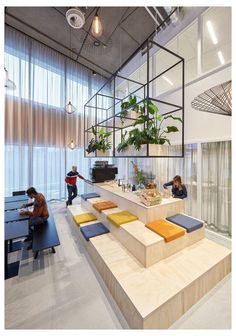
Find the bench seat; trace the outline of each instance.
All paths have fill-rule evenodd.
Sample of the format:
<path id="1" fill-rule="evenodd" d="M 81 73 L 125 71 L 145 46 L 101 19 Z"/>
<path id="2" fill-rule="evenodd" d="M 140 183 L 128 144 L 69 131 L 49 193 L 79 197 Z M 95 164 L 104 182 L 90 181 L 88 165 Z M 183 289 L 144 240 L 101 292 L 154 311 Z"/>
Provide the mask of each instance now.
<path id="1" fill-rule="evenodd" d="M 131 222 L 139 219 L 138 218 L 138 217 L 131 213 L 127 211 L 123 211 L 119 212 L 113 213 L 107 216 L 107 219 L 113 224 L 118 227 L 120 227 L 120 225 Z"/>
<path id="2" fill-rule="evenodd" d="M 34 227 L 33 233 L 32 246 L 32 250 L 34 254 L 34 258 L 36 259 L 39 251 L 50 248 L 52 249 L 53 253 L 55 253 L 55 246 L 61 245 L 60 244 L 60 242 L 55 223 L 51 210 L 48 207 L 49 213 L 49 217 L 46 222 Z"/>
<path id="3" fill-rule="evenodd" d="M 96 193 L 84 193 L 86 194 L 81 194 L 81 198 L 85 200 L 86 202 L 87 199 L 100 197 L 100 195 Z"/>
<path id="4" fill-rule="evenodd" d="M 105 201 L 101 202 L 97 202 L 93 204 L 93 207 L 99 212 L 103 211 L 104 210 L 110 209 L 117 208 L 117 205 L 114 203 L 110 201 Z"/>
<path id="5" fill-rule="evenodd" d="M 84 238 L 88 241 L 89 241 L 89 239 L 94 237 L 99 236 L 103 234 L 109 233 L 109 230 L 100 222 L 93 224 L 84 226 L 80 228 L 80 230 Z"/>
<path id="6" fill-rule="evenodd" d="M 184 235 L 185 234 L 185 230 L 170 222 L 164 219 L 159 219 L 146 224 L 145 226 L 165 239 L 166 242 L 169 242 L 178 238 Z"/>
<path id="7" fill-rule="evenodd" d="M 77 225 L 78 225 L 88 222 L 96 220 L 97 218 L 93 213 L 87 212 L 88 213 L 83 213 L 76 215 L 73 216 L 73 219 Z"/>
<path id="8" fill-rule="evenodd" d="M 202 226 L 203 228 L 203 221 L 198 220 L 188 216 L 181 214 L 176 214 L 176 215 L 166 218 L 169 221 L 185 229 L 189 233 L 196 230 L 201 228 Z"/>

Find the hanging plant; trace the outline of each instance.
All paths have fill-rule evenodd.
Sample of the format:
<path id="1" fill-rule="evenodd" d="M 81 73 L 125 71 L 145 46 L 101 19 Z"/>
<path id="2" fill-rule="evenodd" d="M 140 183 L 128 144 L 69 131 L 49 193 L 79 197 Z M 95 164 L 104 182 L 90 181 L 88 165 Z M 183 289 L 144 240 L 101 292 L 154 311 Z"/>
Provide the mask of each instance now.
<path id="1" fill-rule="evenodd" d="M 163 145 L 167 142 L 170 146 L 171 144 L 168 138 L 168 134 L 172 133 L 179 132 L 179 130 L 176 126 L 172 125 L 167 126 L 163 128 L 163 122 L 168 119 L 176 120 L 182 123 L 182 119 L 178 117 L 175 117 L 171 115 L 165 116 L 160 115 L 158 108 L 151 100 L 148 105 L 148 111 L 151 118 L 146 115 L 142 114 L 138 117 L 133 125 L 134 127 L 129 133 L 127 139 L 122 139 L 123 141 L 118 146 L 120 151 L 124 151 L 130 146 L 134 146 L 135 149 L 139 151 L 142 145 L 148 144 L 152 144 Z M 146 124 L 146 127 L 142 130 L 134 126 L 143 125 Z"/>
<path id="2" fill-rule="evenodd" d="M 97 132 L 94 126 L 92 126 L 92 132 L 95 137 L 91 139 L 86 150 L 89 154 L 90 153 L 97 151 L 101 151 L 105 153 L 107 150 L 111 149 L 112 146 L 110 141 L 109 140 L 110 135 L 111 137 L 112 132 L 106 132 L 104 128 L 100 128 Z"/>
<path id="3" fill-rule="evenodd" d="M 137 103 L 137 97 L 134 95 L 130 95 L 127 101 L 121 103 L 121 108 L 120 119 L 123 125 L 125 119 L 128 115 L 128 110 L 131 109 L 137 113 L 144 113 L 144 107 L 143 107 L 138 104 Z"/>

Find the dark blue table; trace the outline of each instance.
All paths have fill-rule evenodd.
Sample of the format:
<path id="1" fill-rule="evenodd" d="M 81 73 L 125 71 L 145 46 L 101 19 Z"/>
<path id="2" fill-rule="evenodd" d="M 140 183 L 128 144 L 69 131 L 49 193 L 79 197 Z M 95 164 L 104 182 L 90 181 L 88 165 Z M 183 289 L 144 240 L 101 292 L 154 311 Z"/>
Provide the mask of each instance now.
<path id="1" fill-rule="evenodd" d="M 5 211 L 4 216 L 5 214 L 5 223 L 7 223 L 17 221 L 21 221 L 29 219 L 29 215 L 20 215 L 18 211 L 16 210 L 12 210 L 14 211 Z"/>
<path id="2" fill-rule="evenodd" d="M 26 195 L 17 195 L 19 196 L 15 196 L 5 197 L 5 203 L 13 202 L 22 201 L 27 201 L 25 202 L 29 201 L 29 197 Z"/>
<path id="3" fill-rule="evenodd" d="M 11 202 L 5 203 L 5 211 L 15 210 L 19 209 L 22 205 L 26 203 L 27 202 L 22 201 L 19 201 L 15 202 Z"/>
<path id="4" fill-rule="evenodd" d="M 8 241 L 11 240 L 24 237 L 28 235 L 29 234 L 29 230 L 28 221 L 26 220 L 27 221 L 22 221 L 5 223 L 5 279 L 8 279 L 17 275 L 18 275 L 19 267 L 19 261 L 9 264 L 8 263 Z"/>

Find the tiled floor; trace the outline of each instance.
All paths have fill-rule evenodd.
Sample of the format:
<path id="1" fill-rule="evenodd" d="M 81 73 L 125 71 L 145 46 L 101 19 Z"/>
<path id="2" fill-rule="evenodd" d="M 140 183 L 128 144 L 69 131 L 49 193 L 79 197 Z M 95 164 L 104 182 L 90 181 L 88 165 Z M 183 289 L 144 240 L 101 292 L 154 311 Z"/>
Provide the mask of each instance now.
<path id="1" fill-rule="evenodd" d="M 129 328 L 127 324 L 119 310 L 87 256 L 77 237 L 76 227 L 71 228 L 66 219 L 66 209 L 64 203 L 54 203 L 52 206 L 61 244 L 56 250 L 56 254 L 51 254 L 50 251 L 44 253 L 34 260 L 31 252 L 24 250 L 22 257 L 19 252 L 11 255 L 11 261 L 22 258 L 19 276 L 5 281 L 6 296 L 5 327 L 9 329 L 115 329 Z M 172 329 L 227 329 L 231 327 L 231 276 L 229 275 L 172 326 Z"/>

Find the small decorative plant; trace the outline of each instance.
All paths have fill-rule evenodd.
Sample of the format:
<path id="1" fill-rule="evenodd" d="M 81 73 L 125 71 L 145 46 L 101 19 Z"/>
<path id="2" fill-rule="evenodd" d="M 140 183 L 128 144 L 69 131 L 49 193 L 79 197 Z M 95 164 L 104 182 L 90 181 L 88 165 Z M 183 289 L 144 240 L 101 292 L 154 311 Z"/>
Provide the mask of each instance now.
<path id="1" fill-rule="evenodd" d="M 104 152 L 112 148 L 111 143 L 109 140 L 109 138 L 112 133 L 113 132 L 106 132 L 104 128 L 100 128 L 97 132 L 94 126 L 92 126 L 92 132 L 95 137 L 91 139 L 86 150 L 89 153 L 95 152 L 96 150 Z"/>
<path id="2" fill-rule="evenodd" d="M 149 117 L 144 114 L 139 115 L 133 125 L 135 127 L 130 131 L 127 138 L 125 138 L 126 134 L 121 140 L 122 140 L 117 149 L 118 152 L 126 150 L 130 146 L 134 146 L 135 150 L 140 150 L 141 146 L 145 144 L 152 144 L 163 145 L 167 143 L 171 145 L 170 141 L 167 136 L 169 133 L 179 132 L 179 130 L 176 126 L 172 125 L 164 127 L 162 126 L 164 121 L 168 119 L 176 120 L 182 123 L 182 119 L 178 117 L 175 117 L 171 115 L 163 116 L 158 113 L 159 111 L 158 107 L 151 101 L 149 101 L 148 106 Z M 136 127 L 138 125 L 145 125 L 143 131 Z"/>
<path id="3" fill-rule="evenodd" d="M 130 162 L 132 163 L 134 170 L 136 179 L 138 183 L 139 184 L 143 184 L 145 179 L 142 172 L 139 168 L 137 164 L 136 164 L 132 161 Z"/>

